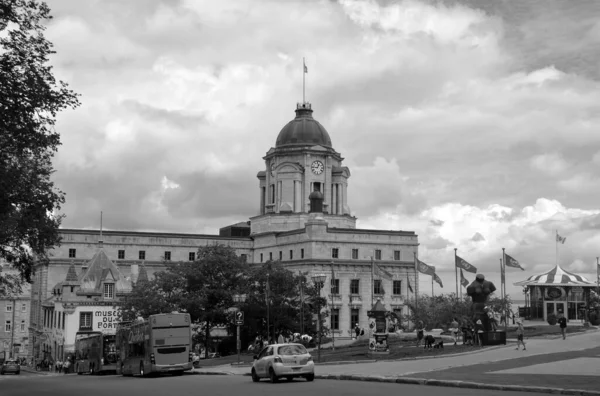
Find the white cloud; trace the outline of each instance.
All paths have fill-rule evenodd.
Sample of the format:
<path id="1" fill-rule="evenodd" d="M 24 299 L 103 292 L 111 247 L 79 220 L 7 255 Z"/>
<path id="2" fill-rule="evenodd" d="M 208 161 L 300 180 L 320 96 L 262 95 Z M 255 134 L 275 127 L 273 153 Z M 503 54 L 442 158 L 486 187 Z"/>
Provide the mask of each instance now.
<path id="1" fill-rule="evenodd" d="M 256 173 L 265 167 L 262 157 L 274 144 L 279 130 L 294 117 L 295 102 L 302 98 L 302 57 L 307 58 L 306 93 L 313 106 L 315 118 L 324 125 L 351 172 L 348 201 L 362 228 L 416 230 L 421 242 L 420 254 L 443 270 L 451 271 L 453 247 L 487 273 L 496 273 L 500 247 L 507 248 L 531 270 L 546 269 L 555 261 L 552 237 L 557 228 L 569 238 L 560 255 L 569 263 L 586 259 L 600 242 L 597 230 L 600 152 L 600 72 L 594 38 L 599 26 L 588 4 L 564 10 L 560 4 L 525 3 L 518 9 L 480 2 L 406 0 L 399 2 L 351 1 L 252 1 L 163 1 L 94 3 L 50 0 L 55 17 L 46 30 L 58 53 L 51 58 L 57 75 L 83 96 L 80 109 L 62 112 L 56 127 L 63 143 L 55 159 L 57 186 L 67 192 L 65 227 L 95 226 L 94 208 L 114 206 L 113 227 L 214 233 L 219 227 L 255 215 L 258 202 Z M 561 34 L 555 33 L 547 26 L 561 26 Z M 512 272 L 509 277 L 522 277 L 526 273 Z"/>
<path id="2" fill-rule="evenodd" d="M 567 169 L 569 165 L 559 153 L 551 153 L 547 154 L 543 154 L 535 156 L 531 159 L 531 166 L 535 169 L 548 174 L 552 176 L 561 173 Z"/>

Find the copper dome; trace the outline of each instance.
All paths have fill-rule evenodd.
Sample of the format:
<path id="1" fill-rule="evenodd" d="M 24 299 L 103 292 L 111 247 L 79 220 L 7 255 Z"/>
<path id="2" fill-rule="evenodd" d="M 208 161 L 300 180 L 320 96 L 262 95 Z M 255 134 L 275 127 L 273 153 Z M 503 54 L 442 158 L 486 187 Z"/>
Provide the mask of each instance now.
<path id="1" fill-rule="evenodd" d="M 296 111 L 296 117 L 282 128 L 278 136 L 276 142 L 276 147 L 300 145 L 320 145 L 328 147 L 332 147 L 331 139 L 328 133 L 322 125 L 312 117 L 312 111 L 310 103 L 298 103 Z"/>

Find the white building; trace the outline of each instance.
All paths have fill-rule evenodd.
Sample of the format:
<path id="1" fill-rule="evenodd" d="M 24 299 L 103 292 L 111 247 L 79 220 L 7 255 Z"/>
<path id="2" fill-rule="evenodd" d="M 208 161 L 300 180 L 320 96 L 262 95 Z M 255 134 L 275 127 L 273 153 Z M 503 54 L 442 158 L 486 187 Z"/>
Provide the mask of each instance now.
<path id="1" fill-rule="evenodd" d="M 219 235 L 183 234 L 129 231 L 104 231 L 101 239 L 99 230 L 62 230 L 62 244 L 53 251 L 48 265 L 38 265 L 32 292 L 32 333 L 46 332 L 48 321 L 60 311 L 64 318 L 61 323 L 78 323 L 83 308 L 62 308 L 71 289 L 67 273 L 81 274 L 86 271 L 86 262 L 97 255 L 98 243 L 102 238 L 104 256 L 111 265 L 111 273 L 136 279 L 139 265 L 143 263 L 149 276 L 165 267 L 165 262 L 195 260 L 198 247 L 218 243 L 233 247 L 251 265 L 277 259 L 290 270 L 330 275 L 333 267 L 337 279 L 332 289 L 325 288 L 322 295 L 327 297 L 332 314 L 327 318 L 337 337 L 349 337 L 355 324 L 367 327 L 367 312 L 379 298 L 388 310 L 407 313 L 406 301 L 418 292 L 418 275 L 415 270 L 414 257 L 418 249 L 418 237 L 413 231 L 356 229 L 356 217 L 351 215 L 348 192 L 350 170 L 343 165 L 343 157 L 334 149 L 328 131 L 312 117 L 313 111 L 309 103 L 297 104 L 296 117 L 281 130 L 274 146 L 264 155 L 265 168 L 258 173 L 259 201 L 258 213 L 248 221 L 222 228 Z M 79 302 L 72 307 L 82 307 L 84 301 L 94 307 L 110 306 L 112 300 L 105 300 L 102 286 L 107 280 L 101 280 L 92 293 L 70 296 Z M 76 327 L 56 330 L 55 341 L 46 341 L 46 348 L 70 348 Z M 390 274 L 391 278 L 372 278 L 372 262 Z M 63 282 L 61 300 L 48 299 L 58 282 Z M 124 290 L 114 289 L 117 294 L 127 289 L 123 283 Z M 406 286 L 410 280 L 413 292 Z"/>

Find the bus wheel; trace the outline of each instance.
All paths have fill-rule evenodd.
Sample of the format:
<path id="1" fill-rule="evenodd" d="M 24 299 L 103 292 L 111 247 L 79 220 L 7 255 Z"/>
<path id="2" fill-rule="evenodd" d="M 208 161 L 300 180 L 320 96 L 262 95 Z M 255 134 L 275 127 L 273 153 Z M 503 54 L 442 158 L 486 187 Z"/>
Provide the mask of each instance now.
<path id="1" fill-rule="evenodd" d="M 143 377 L 145 376 L 144 365 L 143 363 L 140 363 L 140 376 Z"/>

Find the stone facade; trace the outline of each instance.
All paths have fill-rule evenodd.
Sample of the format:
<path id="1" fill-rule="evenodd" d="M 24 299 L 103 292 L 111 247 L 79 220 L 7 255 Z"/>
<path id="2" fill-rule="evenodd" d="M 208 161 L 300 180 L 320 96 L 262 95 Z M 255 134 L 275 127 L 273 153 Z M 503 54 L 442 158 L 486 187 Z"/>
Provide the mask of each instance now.
<path id="1" fill-rule="evenodd" d="M 418 274 L 415 270 L 414 258 L 418 251 L 418 237 L 413 231 L 396 231 L 356 229 L 356 218 L 351 215 L 347 193 L 350 171 L 343 164 L 343 157 L 333 149 L 329 136 L 323 127 L 313 118 L 310 103 L 298 104 L 295 119 L 283 128 L 277 139 L 276 147 L 270 149 L 265 156 L 265 169 L 258 172 L 259 202 L 258 215 L 250 218 L 250 235 L 234 237 L 230 236 L 123 231 L 80 230 L 62 229 L 62 245 L 51 251 L 49 264 L 38 266 L 32 287 L 31 304 L 32 336 L 43 327 L 43 304 L 51 297 L 53 286 L 64 281 L 71 266 L 78 275 L 86 271 L 87 262 L 97 253 L 99 241 L 102 241 L 102 250 L 125 277 L 134 281 L 138 275 L 139 267 L 143 265 L 149 277 L 172 262 L 194 260 L 198 247 L 217 243 L 230 246 L 251 265 L 277 260 L 292 271 L 308 272 L 310 276 L 321 273 L 328 276 L 322 294 L 329 301 L 327 309 L 334 309 L 333 315 L 328 316 L 328 326 L 333 325 L 336 336 L 349 337 L 356 322 L 365 329 L 368 322 L 367 311 L 379 299 L 387 309 L 407 314 L 406 300 L 418 293 Z M 316 191 L 322 196 L 322 211 L 312 212 L 309 196 Z M 332 272 L 337 280 L 331 290 L 330 285 Z M 407 286 L 407 281 L 412 285 L 413 292 Z M 220 235 L 232 235 L 229 230 Z"/>
<path id="2" fill-rule="evenodd" d="M 0 298 L 0 360 L 11 357 L 16 358 L 24 358 L 28 356 L 29 342 L 29 324 L 31 311 L 29 294 L 30 294 L 29 288 L 26 288 L 23 294 L 19 296 Z"/>

